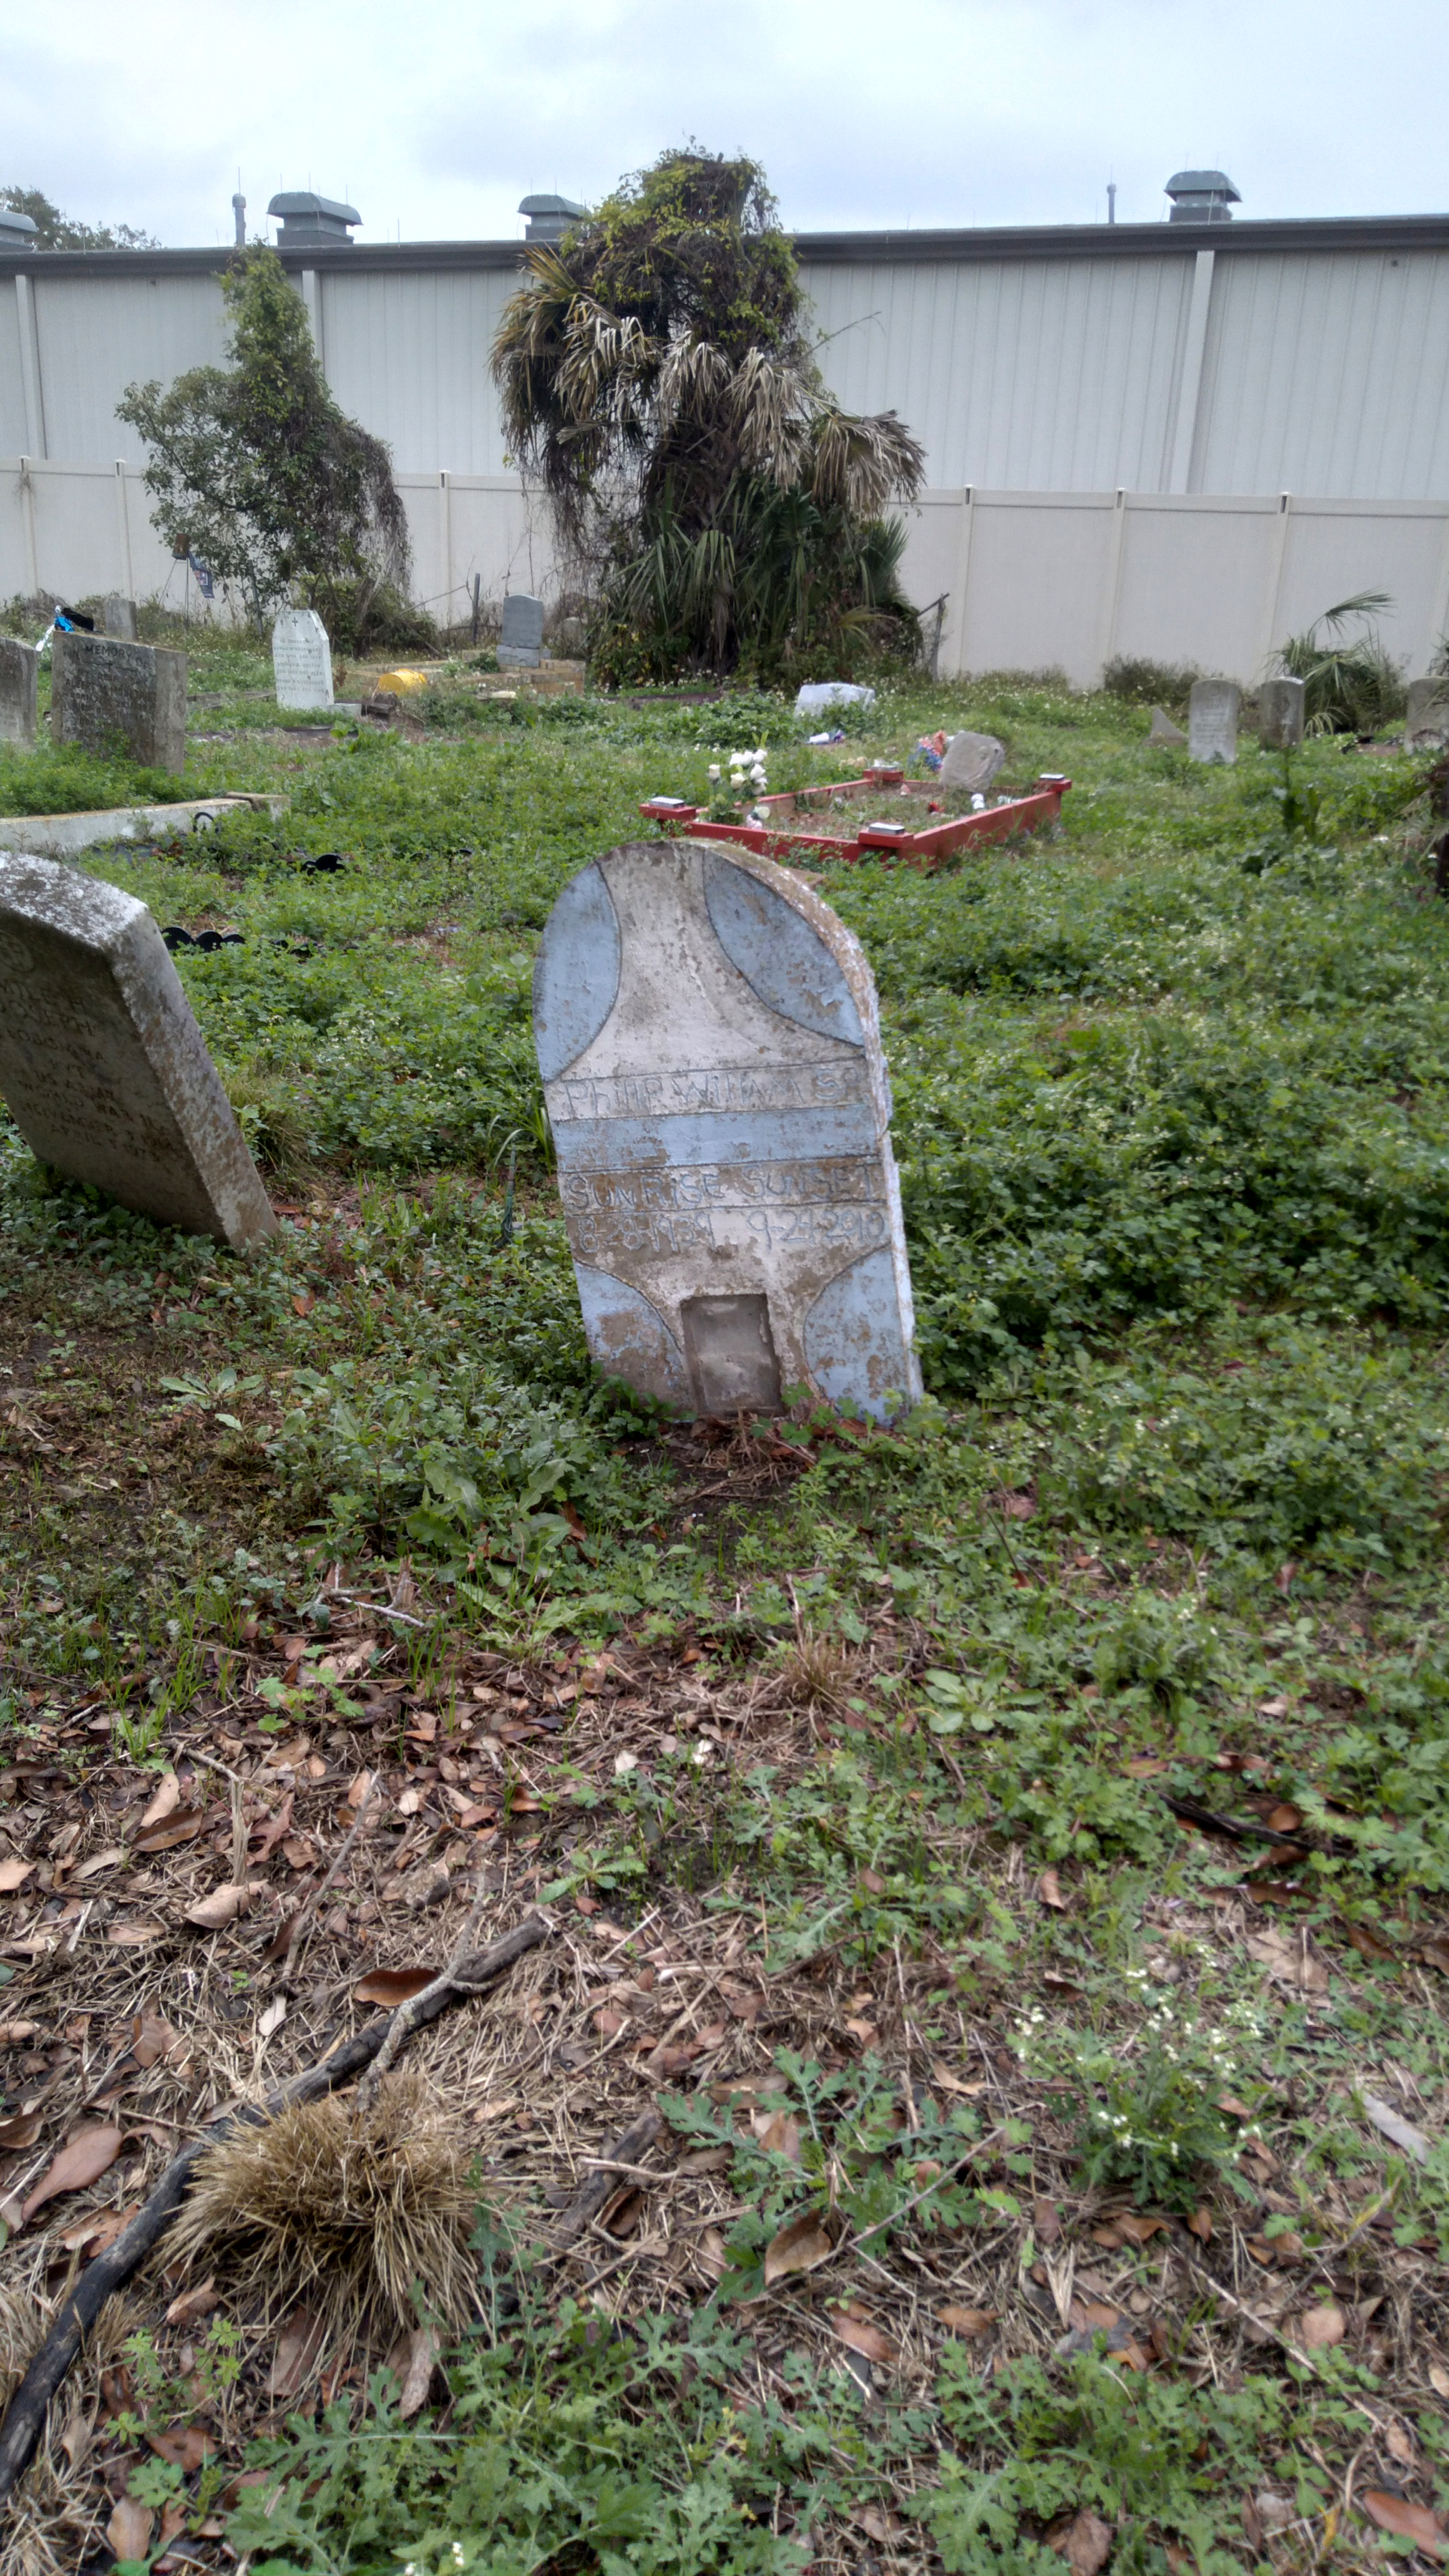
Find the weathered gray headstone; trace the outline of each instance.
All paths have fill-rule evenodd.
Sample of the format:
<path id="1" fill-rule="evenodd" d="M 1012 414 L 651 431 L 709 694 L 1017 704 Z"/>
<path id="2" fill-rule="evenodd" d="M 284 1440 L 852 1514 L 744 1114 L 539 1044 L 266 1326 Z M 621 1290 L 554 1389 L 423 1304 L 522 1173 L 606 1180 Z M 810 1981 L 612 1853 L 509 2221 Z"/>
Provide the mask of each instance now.
<path id="1" fill-rule="evenodd" d="M 34 649 L 17 639 L 0 638 L 0 741 L 28 747 L 34 744 L 36 734 L 38 657 Z"/>
<path id="2" fill-rule="evenodd" d="M 1408 687 L 1404 745 L 1409 749 L 1449 747 L 1449 676 L 1441 672 L 1410 682 Z"/>
<path id="3" fill-rule="evenodd" d="M 52 640 L 52 738 L 105 758 L 119 749 L 141 765 L 181 771 L 185 766 L 186 657 L 182 652 L 94 635 L 56 630 Z"/>
<path id="4" fill-rule="evenodd" d="M 511 594 L 504 598 L 500 641 L 497 651 L 499 667 L 535 667 L 540 663 L 545 612 L 543 602 L 527 594 Z"/>
<path id="5" fill-rule="evenodd" d="M 1259 739 L 1264 748 L 1289 749 L 1302 745 L 1305 728 L 1305 683 L 1301 678 L 1281 677 L 1263 682 L 1258 693 Z"/>
<path id="6" fill-rule="evenodd" d="M 276 1218 L 160 934 L 144 904 L 117 888 L 45 859 L 0 852 L 0 1094 L 33 1153 L 71 1178 L 101 1188 L 124 1205 L 184 1230 L 248 1248 L 275 1230 Z"/>
<path id="7" fill-rule="evenodd" d="M 1241 693 L 1237 684 L 1228 680 L 1208 679 L 1194 682 L 1190 690 L 1188 746 L 1189 757 L 1197 762 L 1232 764 L 1236 762 L 1238 713 Z"/>
<path id="8" fill-rule="evenodd" d="M 589 1347 L 599 1367 L 657 1398 L 702 1414 L 778 1410 L 785 1390 L 797 1386 L 879 1418 L 921 1392 L 898 1182 L 889 1139 L 890 1099 L 871 973 L 857 939 L 801 881 L 770 861 L 701 842 L 654 841 L 614 848 L 574 878 L 559 897 L 544 932 L 534 978 L 535 1034 Z"/>
<path id="9" fill-rule="evenodd" d="M 1160 707 L 1154 707 L 1147 742 L 1151 745 L 1179 748 L 1186 747 L 1188 740 L 1187 734 L 1172 721 Z"/>
<path id="10" fill-rule="evenodd" d="M 323 621 L 314 609 L 288 608 L 280 612 L 273 626 L 272 647 L 276 701 L 279 707 L 292 710 L 334 707 L 334 697 L 330 642 Z"/>
<path id="11" fill-rule="evenodd" d="M 121 594 L 112 592 L 104 601 L 102 619 L 103 632 L 108 636 L 134 642 L 139 638 L 137 602 Z"/>
<path id="12" fill-rule="evenodd" d="M 950 738 L 936 782 L 942 788 L 965 793 L 985 793 L 1006 761 L 1005 748 L 997 738 L 969 731 L 956 733 Z"/>

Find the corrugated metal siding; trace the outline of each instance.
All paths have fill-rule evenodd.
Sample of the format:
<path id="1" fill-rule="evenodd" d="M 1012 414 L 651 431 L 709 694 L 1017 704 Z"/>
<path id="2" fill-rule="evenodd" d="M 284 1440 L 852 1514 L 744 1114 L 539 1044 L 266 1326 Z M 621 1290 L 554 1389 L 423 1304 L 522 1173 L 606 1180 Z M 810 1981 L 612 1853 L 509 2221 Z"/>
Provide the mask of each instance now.
<path id="1" fill-rule="evenodd" d="M 0 455 L 15 456 L 25 453 L 28 445 L 22 375 L 18 303 L 14 283 L 8 279 L 0 283 Z"/>
<path id="2" fill-rule="evenodd" d="M 819 326 L 821 370 L 837 396 L 854 410 L 895 409 L 926 443 L 931 483 L 1053 490 L 1156 489 L 1162 485 L 1193 263 L 1183 258 L 828 264 L 803 270 Z"/>
<path id="3" fill-rule="evenodd" d="M 155 281 L 136 279 L 47 278 L 37 257 L 33 279 L 48 454 L 59 461 L 114 460 L 142 463 L 146 453 L 135 433 L 115 418 L 115 407 L 128 383 L 156 379 L 165 385 L 186 369 L 224 357 L 224 312 L 215 278 L 173 276 Z"/>
<path id="4" fill-rule="evenodd" d="M 503 306 L 518 280 L 507 270 L 397 275 L 319 273 L 324 361 L 330 385 L 343 407 L 391 445 L 400 470 L 495 474 L 503 471 L 504 444 L 488 362 L 492 340 Z"/>
<path id="5" fill-rule="evenodd" d="M 1206 492 L 1254 493 L 1287 490 L 1321 497 L 1426 498 L 1449 495 L 1449 255 L 1431 252 L 1392 254 L 1234 254 L 1217 258 L 1190 489 Z"/>

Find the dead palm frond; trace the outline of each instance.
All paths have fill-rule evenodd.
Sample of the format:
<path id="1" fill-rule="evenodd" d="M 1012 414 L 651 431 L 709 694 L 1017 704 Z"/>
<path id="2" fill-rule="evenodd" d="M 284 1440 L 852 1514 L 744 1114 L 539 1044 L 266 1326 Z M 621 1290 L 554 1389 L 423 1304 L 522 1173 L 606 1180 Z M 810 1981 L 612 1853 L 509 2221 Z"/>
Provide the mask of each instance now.
<path id="1" fill-rule="evenodd" d="M 466 2147 L 453 2121 L 419 2075 L 409 2071 L 387 2077 L 365 2110 L 339 2095 L 292 2106 L 265 2122 L 239 2129 L 204 2152 L 171 2241 L 175 2253 L 264 2284 L 268 2300 L 286 2308 L 305 2298 L 330 2329 L 410 2326 L 423 2315 L 461 2324 L 469 2312 L 474 2271 L 467 2246 L 477 2212 Z"/>
<path id="2" fill-rule="evenodd" d="M 894 493 L 913 499 L 924 481 L 926 451 L 893 412 L 874 416 L 851 415 L 832 405 L 821 409 L 813 424 L 810 490 L 823 508 L 840 507 L 854 515 L 875 516 Z"/>

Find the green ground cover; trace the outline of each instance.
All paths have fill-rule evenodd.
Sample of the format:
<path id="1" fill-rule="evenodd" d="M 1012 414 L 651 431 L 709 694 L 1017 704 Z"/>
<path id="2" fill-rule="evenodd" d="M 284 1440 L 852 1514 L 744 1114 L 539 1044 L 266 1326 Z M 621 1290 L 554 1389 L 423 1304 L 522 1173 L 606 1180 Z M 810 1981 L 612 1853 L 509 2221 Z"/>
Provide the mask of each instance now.
<path id="1" fill-rule="evenodd" d="M 1424 769 L 1328 742 L 1210 772 L 1146 745 L 1146 712 L 1022 680 L 888 690 L 860 739 L 811 753 L 779 700 L 633 709 L 591 698 L 480 706 L 460 674 L 417 744 L 342 727 L 302 744 L 253 721 L 266 663 L 236 647 L 194 654 L 195 737 L 180 794 L 285 787 L 288 818 L 233 817 L 209 842 L 90 858 L 168 923 L 241 930 L 243 943 L 177 962 L 286 1222 L 248 1266 L 61 1186 L 3 1143 L 0 1314 L 11 1388 L 0 1587 L 17 1747 L 83 1684 L 111 1694 L 143 1763 L 198 1692 L 207 1648 L 308 1614 L 325 1564 L 411 1570 L 425 1607 L 408 1649 L 424 1677 L 468 1640 L 532 1661 L 621 1645 L 761 1675 L 800 1715 L 799 1756 L 705 1775 L 676 1747 L 553 1819 L 544 1894 L 637 1916 L 683 1850 L 704 1905 L 754 1910 L 771 1971 L 829 1954 L 867 1984 L 927 1961 L 937 1975 L 901 2064 L 989 2022 L 1024 2072 L 989 2188 L 963 2165 L 986 2120 L 938 2084 L 897 2133 L 900 2073 L 782 2050 L 780 2080 L 816 2143 L 800 2161 L 741 2146 L 724 2278 L 703 2304 L 624 2311 L 617 2333 L 531 2295 L 470 2345 L 448 2440 L 402 2425 L 381 2389 L 360 2449 L 345 2404 L 269 2437 L 283 2505 L 239 2504 L 232 2539 L 263 2571 L 773 2569 L 849 2564 L 973 2571 L 1152 2569 L 1364 2564 L 1383 2544 L 1352 2505 L 1353 2460 L 1378 2440 L 1358 2487 L 1449 2504 L 1442 2268 L 1449 2246 L 1444 1914 L 1449 1883 L 1449 1429 L 1449 909 L 1433 898 Z M 800 1453 L 766 1489 L 723 1500 L 642 1408 L 589 1374 L 528 1021 L 533 946 L 559 887 L 661 791 L 701 797 L 718 751 L 768 743 L 773 788 L 834 775 L 963 720 L 1007 743 L 1006 788 L 1058 769 L 1074 779 L 1060 831 L 928 878 L 868 866 L 821 879 L 878 975 L 928 1401 L 889 1437 L 854 1442 L 806 1413 L 768 1436 Z M 795 2347 L 765 2393 L 740 2394 L 766 2240 L 808 2200 L 885 2248 L 922 2299 L 941 2236 L 992 2245 L 1005 2281 L 1066 2322 L 1046 2208 L 1103 2208 L 1186 2216 L 1300 2248 L 1303 2306 L 1334 2305 L 1342 2331 L 1308 2351 L 1282 2304 L 1263 2324 L 1246 2256 L 1221 2299 L 1185 2269 L 1172 2344 L 1125 2371 L 1089 2328 L 980 2368 L 971 2340 L 943 2332 L 908 2394 Z M 88 764 L 0 762 L 0 812 L 70 776 Z M 1423 2162 L 1365 2121 L 1362 2095 L 1389 2095 L 1430 2142 Z M 709 2143 L 713 2115 L 691 2096 L 670 2114 Z M 1192 1809 L 1236 1817 L 1237 1836 L 1193 1828 Z"/>

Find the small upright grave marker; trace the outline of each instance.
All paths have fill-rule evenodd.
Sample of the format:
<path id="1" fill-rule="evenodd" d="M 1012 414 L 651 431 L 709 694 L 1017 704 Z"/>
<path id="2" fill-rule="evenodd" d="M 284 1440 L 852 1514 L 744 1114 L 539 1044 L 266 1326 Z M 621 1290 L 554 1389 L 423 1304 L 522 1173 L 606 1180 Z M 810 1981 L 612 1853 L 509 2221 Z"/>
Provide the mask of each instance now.
<path id="1" fill-rule="evenodd" d="M 1449 746 L 1449 676 L 1442 673 L 1413 680 L 1408 686 L 1404 746 L 1408 749 L 1428 749 Z"/>
<path id="2" fill-rule="evenodd" d="M 33 648 L 16 639 L 0 637 L 0 742 L 26 747 L 33 746 L 36 737 L 38 656 Z"/>
<path id="3" fill-rule="evenodd" d="M 279 707 L 290 710 L 331 708 L 334 704 L 330 643 L 324 624 L 315 610 L 291 608 L 281 611 L 273 626 L 272 645 L 276 701 Z"/>
<path id="4" fill-rule="evenodd" d="M 145 905 L 117 888 L 45 859 L 0 852 L 0 1094 L 33 1153 L 71 1178 L 100 1188 L 126 1206 L 183 1229 L 247 1249 L 275 1230 L 276 1218 L 160 934 Z"/>
<path id="5" fill-rule="evenodd" d="M 186 657 L 182 652 L 97 635 L 57 630 L 52 639 L 52 738 L 104 758 L 121 749 L 139 765 L 181 771 L 185 765 Z"/>
<path id="6" fill-rule="evenodd" d="M 497 651 L 499 668 L 536 667 L 540 664 L 545 612 L 542 601 L 527 594 L 510 594 L 504 599 L 500 642 Z"/>
<path id="7" fill-rule="evenodd" d="M 936 780 L 940 787 L 965 793 L 986 793 L 1006 759 L 1005 748 L 997 738 L 973 732 L 959 732 L 951 736 Z"/>
<path id="8" fill-rule="evenodd" d="M 1259 741 L 1267 749 L 1290 749 L 1302 745 L 1305 728 L 1305 683 L 1301 678 L 1281 677 L 1263 683 L 1258 693 Z"/>
<path id="9" fill-rule="evenodd" d="M 1209 679 L 1193 682 L 1190 693 L 1188 742 L 1189 758 L 1202 763 L 1234 764 L 1237 756 L 1237 723 L 1241 692 L 1237 684 L 1227 680 Z"/>
<path id="10" fill-rule="evenodd" d="M 102 619 L 103 632 L 108 636 L 132 642 L 139 640 L 137 602 L 121 594 L 112 592 L 104 601 Z"/>
<path id="11" fill-rule="evenodd" d="M 879 1418 L 920 1393 L 910 1282 L 889 1128 L 890 1102 L 872 979 L 861 946 L 827 906 L 782 867 L 705 842 L 628 843 L 595 861 L 562 890 L 545 930 L 533 981 L 535 1032 L 589 1347 L 599 1367 L 658 1399 L 705 1414 L 776 1410 L 792 1385 Z"/>
<path id="12" fill-rule="evenodd" d="M 1181 748 L 1186 746 L 1189 737 L 1167 715 L 1161 707 L 1154 707 L 1147 739 L 1149 744 L 1164 747 Z"/>

